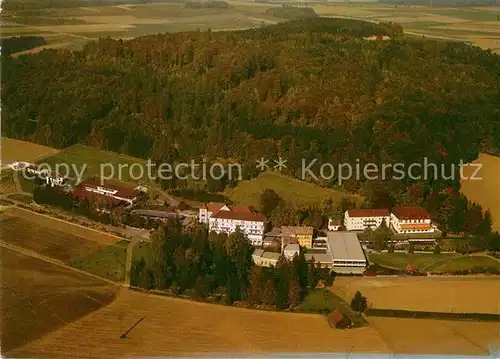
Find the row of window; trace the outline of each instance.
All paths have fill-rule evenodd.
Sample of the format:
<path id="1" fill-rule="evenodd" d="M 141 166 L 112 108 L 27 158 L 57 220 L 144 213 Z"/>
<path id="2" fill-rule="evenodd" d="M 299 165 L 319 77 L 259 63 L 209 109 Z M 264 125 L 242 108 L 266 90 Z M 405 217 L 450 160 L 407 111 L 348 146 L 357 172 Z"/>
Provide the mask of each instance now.
<path id="1" fill-rule="evenodd" d="M 428 219 L 419 219 L 415 220 L 402 220 L 398 221 L 402 224 L 409 223 L 430 223 L 430 220 Z"/>

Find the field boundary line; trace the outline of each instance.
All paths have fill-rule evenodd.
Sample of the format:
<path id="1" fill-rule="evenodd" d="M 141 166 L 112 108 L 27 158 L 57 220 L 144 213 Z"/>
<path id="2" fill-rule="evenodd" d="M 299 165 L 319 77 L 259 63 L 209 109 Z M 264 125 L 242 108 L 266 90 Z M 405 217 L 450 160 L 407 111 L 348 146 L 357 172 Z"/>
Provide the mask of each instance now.
<path id="1" fill-rule="evenodd" d="M 28 249 L 15 245 L 6 242 L 0 239 L 0 247 L 19 253 L 23 255 L 31 257 L 45 262 L 77 272 L 103 281 L 116 286 L 123 286 L 124 284 L 117 282 L 115 282 L 109 279 L 72 267 L 59 260 L 40 254 Z"/>
<path id="2" fill-rule="evenodd" d="M 123 237 L 118 236 L 114 234 L 108 233 L 103 231 L 88 227 L 66 220 L 61 219 L 56 217 L 45 214 L 39 213 L 33 210 L 27 209 L 23 207 L 16 206 L 15 208 L 23 211 L 31 213 L 57 221 L 78 227 L 91 231 L 101 234 L 108 235 L 108 236 L 113 237 L 120 240 L 125 240 L 130 241 L 130 239 Z"/>

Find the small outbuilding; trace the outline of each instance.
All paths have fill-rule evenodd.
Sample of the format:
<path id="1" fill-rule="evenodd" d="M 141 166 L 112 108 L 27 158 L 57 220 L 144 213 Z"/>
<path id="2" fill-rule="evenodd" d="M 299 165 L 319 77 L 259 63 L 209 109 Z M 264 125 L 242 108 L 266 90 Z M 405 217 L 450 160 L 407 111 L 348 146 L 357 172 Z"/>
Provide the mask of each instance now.
<path id="1" fill-rule="evenodd" d="M 346 329 L 351 327 L 352 325 L 352 321 L 346 316 L 345 316 L 336 309 L 328 315 L 328 319 L 329 323 L 332 328 L 342 329 Z"/>

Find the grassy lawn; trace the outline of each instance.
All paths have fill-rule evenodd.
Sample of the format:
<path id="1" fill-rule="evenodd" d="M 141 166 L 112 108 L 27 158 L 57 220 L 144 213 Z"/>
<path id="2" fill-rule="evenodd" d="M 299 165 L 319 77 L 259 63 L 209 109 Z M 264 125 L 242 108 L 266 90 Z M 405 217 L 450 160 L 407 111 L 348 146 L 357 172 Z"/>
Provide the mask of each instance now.
<path id="1" fill-rule="evenodd" d="M 143 257 L 144 257 L 146 261 L 150 256 L 150 243 L 146 242 L 139 242 L 135 247 L 132 256 L 132 261 L 139 260 Z"/>
<path id="2" fill-rule="evenodd" d="M 23 194 L 13 194 L 6 196 L 10 199 L 15 200 L 23 203 L 28 204 L 32 203 L 33 199 L 32 196 Z"/>
<path id="3" fill-rule="evenodd" d="M 4 184 L 6 185 L 13 184 L 13 171 L 10 169 L 4 169 L 6 170 L 2 170 L 0 176 L 0 184 Z"/>
<path id="4" fill-rule="evenodd" d="M 309 312 L 322 312 L 326 311 L 330 312 L 336 309 L 344 315 L 350 318 L 356 326 L 362 326 L 366 324 L 365 318 L 353 311 L 345 301 L 331 292 L 330 290 L 322 288 L 321 289 L 317 289 L 308 294 L 304 300 L 294 311 Z"/>
<path id="5" fill-rule="evenodd" d="M 463 256 L 452 260 L 437 266 L 432 271 L 439 272 L 451 272 L 484 268 L 491 268 L 500 269 L 500 263 L 494 259 L 486 256 Z"/>
<path id="6" fill-rule="evenodd" d="M 72 267 L 100 276 L 115 281 L 122 281 L 125 279 L 126 249 L 129 242 L 127 241 L 120 241 L 115 244 L 105 247 L 101 250 L 93 253 L 85 258 L 76 260 L 70 263 Z"/>
<path id="7" fill-rule="evenodd" d="M 108 177 L 114 173 L 113 180 L 121 182 L 138 182 L 131 179 L 131 174 L 135 177 L 139 177 L 141 172 L 138 166 L 134 166 L 130 172 L 131 164 L 139 164 L 143 170 L 143 177 L 138 181 L 145 181 L 147 174 L 146 160 L 136 158 L 122 154 L 106 151 L 99 150 L 92 147 L 81 145 L 72 145 L 60 151 L 54 155 L 44 159 L 42 162 L 50 166 L 55 171 L 55 164 L 66 164 L 70 166 L 70 177 L 76 177 L 74 167 L 79 172 L 85 168 L 83 178 L 87 178 L 95 176 L 100 176 L 102 171 L 103 175 Z M 64 167 L 60 167 L 60 171 L 64 172 Z M 122 166 L 120 171 L 120 164 Z M 105 164 L 109 164 L 107 167 Z"/>
<path id="8" fill-rule="evenodd" d="M 237 204 L 253 206 L 259 208 L 259 201 L 261 193 L 266 189 L 272 189 L 282 197 L 286 201 L 297 203 L 318 203 L 329 198 L 338 201 L 345 196 L 349 197 L 353 200 L 360 201 L 362 197 L 353 195 L 349 195 L 342 192 L 322 187 L 303 181 L 285 176 L 277 172 L 267 171 L 262 173 L 256 178 L 246 181 L 242 181 L 234 188 L 226 189 L 224 194 Z"/>
<path id="9" fill-rule="evenodd" d="M 430 270 L 455 258 L 460 257 L 460 255 L 455 253 L 451 254 L 415 253 L 417 254 L 399 253 L 369 253 L 369 260 L 382 266 L 391 267 L 389 268 L 405 269 L 408 264 L 412 264 L 416 265 L 417 269 L 421 271 L 426 270 Z"/>

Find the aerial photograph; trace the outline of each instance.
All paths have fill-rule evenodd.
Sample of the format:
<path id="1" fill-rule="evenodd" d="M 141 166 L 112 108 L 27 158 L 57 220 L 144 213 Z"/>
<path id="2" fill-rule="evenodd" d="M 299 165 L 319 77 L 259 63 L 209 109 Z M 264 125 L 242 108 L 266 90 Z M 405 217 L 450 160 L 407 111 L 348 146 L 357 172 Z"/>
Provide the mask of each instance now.
<path id="1" fill-rule="evenodd" d="M 436 358 L 451 359 L 500 358 L 500 0 L 4 0 L 0 2 L 0 132 L 0 354 L 2 358 L 282 358 Z"/>

